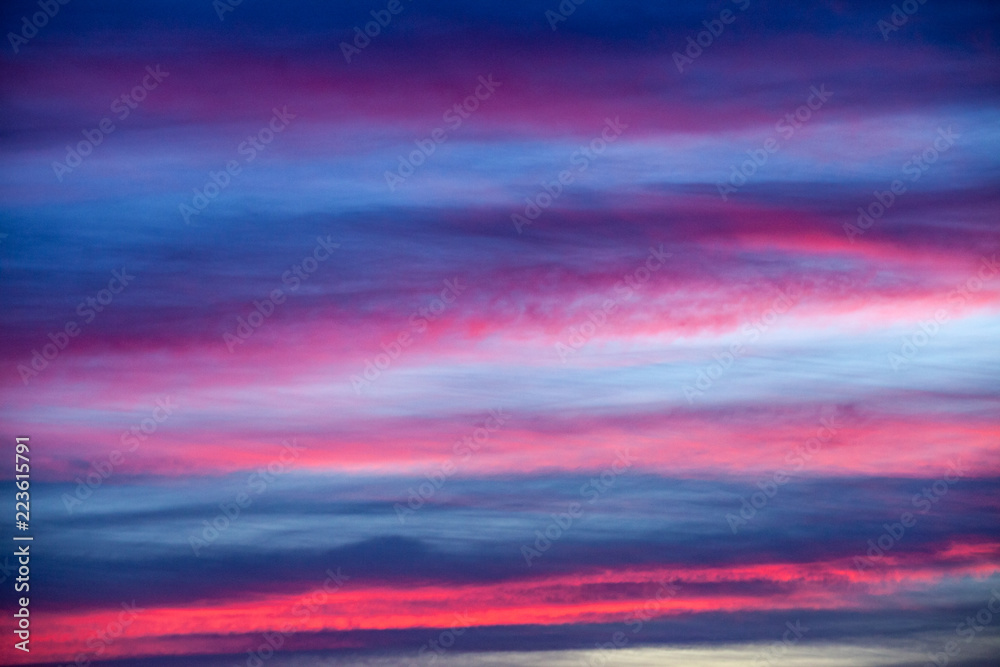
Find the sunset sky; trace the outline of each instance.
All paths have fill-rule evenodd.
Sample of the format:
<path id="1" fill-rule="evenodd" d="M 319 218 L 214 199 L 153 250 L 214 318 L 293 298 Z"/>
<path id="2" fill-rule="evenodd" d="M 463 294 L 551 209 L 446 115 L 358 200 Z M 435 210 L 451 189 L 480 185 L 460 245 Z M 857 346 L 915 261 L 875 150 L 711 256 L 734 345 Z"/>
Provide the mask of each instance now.
<path id="1" fill-rule="evenodd" d="M 14 649 L 15 556 L 0 557 L 4 622 L 0 664 L 246 667 L 853 666 L 998 665 L 1000 642 L 1000 5 L 989 0 L 842 2 L 570 0 L 284 0 L 15 0 L 3 4 L 0 100 L 0 420 L 6 512 L 0 538 L 14 544 L 14 437 L 31 437 L 31 653 Z"/>

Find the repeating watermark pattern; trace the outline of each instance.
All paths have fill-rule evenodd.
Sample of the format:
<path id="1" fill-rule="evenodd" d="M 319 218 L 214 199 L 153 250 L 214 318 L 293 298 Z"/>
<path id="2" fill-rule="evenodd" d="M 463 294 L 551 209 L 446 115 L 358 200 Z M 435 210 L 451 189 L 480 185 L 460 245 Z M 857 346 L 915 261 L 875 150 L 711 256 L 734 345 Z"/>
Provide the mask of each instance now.
<path id="1" fill-rule="evenodd" d="M 550 26 L 553 32 L 557 30 L 559 23 L 564 22 L 575 12 L 577 7 L 582 5 L 587 0 L 562 0 L 555 10 L 546 10 L 544 15 Z"/>
<path id="2" fill-rule="evenodd" d="M 199 534 L 189 535 L 189 543 L 196 557 L 200 557 L 200 552 L 216 541 L 231 525 L 237 521 L 243 511 L 252 505 L 255 497 L 264 493 L 276 482 L 278 477 L 286 473 L 299 457 L 303 448 L 294 440 L 282 442 L 283 447 L 278 457 L 267 465 L 259 468 L 248 476 L 245 485 L 245 490 L 239 492 L 231 502 L 224 502 L 219 504 L 220 513 L 211 520 L 203 520 L 204 527 Z"/>
<path id="3" fill-rule="evenodd" d="M 17 370 L 24 385 L 28 385 L 30 380 L 46 369 L 61 353 L 67 349 L 72 339 L 80 335 L 83 327 L 74 320 L 68 320 L 60 331 L 48 334 L 49 343 L 42 345 L 41 352 L 33 348 L 31 360 L 17 366 Z M 75 312 L 84 320 L 84 324 L 91 324 L 102 311 L 113 302 L 115 296 L 122 293 L 135 277 L 127 273 L 127 268 L 123 267 L 120 271 L 114 269 L 106 288 L 99 290 L 93 297 L 89 296 L 79 303 Z"/>
<path id="4" fill-rule="evenodd" d="M 103 143 L 106 137 L 117 129 L 111 117 L 104 117 L 95 128 L 82 130 L 84 139 L 73 146 L 67 145 L 65 162 L 53 161 L 52 166 L 58 181 L 62 182 L 64 175 L 68 174 L 81 165 L 86 157 L 92 154 L 97 146 Z M 114 99 L 110 106 L 110 111 L 117 116 L 119 121 L 124 121 L 169 74 L 158 63 L 155 68 L 146 66 L 146 74 L 138 85 Z"/>
<path id="5" fill-rule="evenodd" d="M 767 649 L 755 657 L 754 664 L 757 667 L 779 664 L 781 660 L 790 648 L 796 645 L 799 641 L 810 629 L 802 625 L 800 621 L 796 620 L 794 624 L 790 622 L 786 622 L 787 629 L 783 634 L 781 640 L 773 642 Z"/>
<path id="6" fill-rule="evenodd" d="M 706 28 L 693 36 L 688 36 L 684 53 L 676 51 L 671 55 L 679 73 L 684 74 L 684 68 L 690 65 L 723 34 L 727 26 L 735 22 L 737 15 L 732 9 L 723 9 L 719 14 L 718 18 L 703 21 L 702 25 Z M 750 0 L 731 0 L 741 12 L 746 11 L 751 4 Z"/>
<path id="7" fill-rule="evenodd" d="M 575 522 L 583 517 L 585 508 L 582 503 L 573 501 L 569 505 L 565 513 L 551 515 L 552 521 L 544 530 L 535 530 L 536 539 L 533 545 L 526 544 L 522 545 L 520 551 L 528 567 L 533 565 L 533 560 L 540 557 L 573 526 Z M 585 498 L 588 505 L 592 505 L 611 490 L 617 482 L 617 478 L 630 470 L 637 458 L 630 454 L 629 448 L 617 451 L 617 456 L 613 463 L 598 476 L 585 483 L 580 490 L 581 497 Z"/>
<path id="8" fill-rule="evenodd" d="M 907 192 L 907 185 L 900 179 L 894 179 L 886 191 L 874 191 L 872 201 L 865 207 L 858 207 L 858 216 L 856 224 L 844 223 L 843 228 L 848 239 L 853 243 L 857 236 L 863 236 L 895 203 L 898 197 Z M 938 135 L 929 147 L 919 154 L 914 154 L 902 167 L 901 171 L 912 182 L 918 181 L 944 153 L 950 149 L 961 135 L 952 131 L 952 125 L 947 130 L 938 127 Z"/>
<path id="9" fill-rule="evenodd" d="M 25 15 L 22 19 L 19 33 L 9 32 L 7 36 L 15 55 L 19 53 L 21 47 L 26 44 L 37 35 L 39 30 L 45 27 L 59 12 L 62 6 L 68 5 L 71 0 L 39 0 L 38 5 L 42 11 L 36 12 L 30 16 Z"/>
<path id="10" fill-rule="evenodd" d="M 395 16 L 403 12 L 405 8 L 401 0 L 389 0 L 385 8 L 381 10 L 372 10 L 370 13 L 374 20 L 364 24 L 364 30 L 357 25 L 354 29 L 354 35 L 350 43 L 342 41 L 339 45 L 347 63 L 350 64 L 353 58 L 358 55 L 371 44 L 371 40 L 381 34 L 382 29 L 388 27 Z M 409 3 L 413 0 L 405 0 Z"/>
<path id="11" fill-rule="evenodd" d="M 0 584 L 4 583 L 16 572 L 16 568 L 11 564 L 9 556 L 5 555 L 2 564 L 0 564 Z"/>
<path id="12" fill-rule="evenodd" d="M 955 633 L 968 644 L 972 643 L 992 622 L 995 616 L 1000 615 L 1000 589 L 993 588 L 986 604 L 973 615 L 967 616 L 965 620 L 956 626 Z M 961 653 L 962 647 L 957 640 L 950 640 L 942 647 L 942 651 L 935 653 L 927 653 L 931 662 L 926 666 L 944 667 Z"/>
<path id="13" fill-rule="evenodd" d="M 229 186 L 234 178 L 242 173 L 243 167 L 239 160 L 229 160 L 221 171 L 209 171 L 209 177 L 201 188 L 193 188 L 194 194 L 190 204 L 183 202 L 179 205 L 179 211 L 186 225 L 192 224 L 191 217 L 199 214 Z M 236 153 L 243 158 L 244 165 L 253 162 L 275 138 L 277 134 L 282 133 L 297 115 L 291 114 L 285 106 L 279 111 L 276 107 L 272 109 L 273 116 L 266 126 L 237 145 Z"/>
<path id="14" fill-rule="evenodd" d="M 413 344 L 415 335 L 422 335 L 428 331 L 431 324 L 439 319 L 449 307 L 467 289 L 467 285 L 462 285 L 458 276 L 453 279 L 443 281 L 444 287 L 437 298 L 433 299 L 429 306 L 423 307 L 411 314 L 407 321 L 410 327 L 400 331 L 389 343 L 382 342 L 380 346 L 383 352 L 375 355 L 373 359 L 365 359 L 365 366 L 362 374 L 349 376 L 356 395 L 361 395 L 363 390 L 370 387 L 401 355 L 403 351 Z"/>
<path id="15" fill-rule="evenodd" d="M 780 487 L 786 483 L 821 451 L 822 447 L 833 439 L 839 431 L 839 426 L 836 422 L 837 414 L 827 418 L 821 418 L 815 436 L 796 446 L 794 450 L 788 453 L 785 458 L 785 463 L 793 467 L 788 471 L 783 469 L 777 470 L 767 478 L 757 482 L 756 486 L 761 490 L 750 494 L 749 499 L 741 496 L 741 506 L 737 514 L 727 513 L 725 519 L 733 534 L 737 534 L 740 527 L 745 526 L 776 496 Z"/>
<path id="16" fill-rule="evenodd" d="M 912 528 L 916 525 L 918 518 L 913 512 L 903 512 L 896 523 L 883 523 L 884 532 L 876 538 L 867 540 L 868 548 L 865 555 L 855 556 L 853 560 L 856 570 L 862 572 L 881 563 L 885 557 L 904 537 L 907 529 Z M 957 483 L 964 476 L 967 470 L 960 461 L 949 463 L 949 469 L 943 477 L 913 496 L 911 502 L 918 514 L 925 515 L 947 494 L 951 486 Z"/>
<path id="17" fill-rule="evenodd" d="M 777 289 L 778 295 L 773 301 L 770 307 L 766 309 L 754 320 L 744 323 L 740 330 L 744 339 L 732 343 L 726 352 L 713 354 L 715 362 L 700 371 L 693 385 L 683 385 L 682 391 L 689 404 L 693 404 L 696 398 L 702 397 L 746 352 L 746 346 L 757 342 L 781 316 L 789 312 L 803 295 L 804 291 L 801 285 L 789 285 L 783 290 Z"/>
<path id="18" fill-rule="evenodd" d="M 337 567 L 336 573 L 329 569 L 325 571 L 326 577 L 322 585 L 301 597 L 291 608 L 291 614 L 304 622 L 325 605 L 331 596 L 337 593 L 351 577 L 341 573 L 341 568 Z M 248 656 L 246 662 L 247 667 L 260 667 L 280 650 L 288 637 L 292 636 L 298 632 L 291 624 L 287 623 L 280 628 L 261 634 L 263 640 L 257 647 L 247 650 Z"/>
<path id="19" fill-rule="evenodd" d="M 467 612 L 454 614 L 455 622 L 447 629 L 440 632 L 437 637 L 426 642 L 417 652 L 417 660 L 410 662 L 409 667 L 419 667 L 422 662 L 433 664 L 455 645 L 457 639 L 473 626 L 474 622 L 469 616 Z"/>
<path id="20" fill-rule="evenodd" d="M 229 352 L 233 353 L 238 345 L 243 345 L 276 311 L 286 300 L 286 292 L 281 288 L 274 288 L 263 299 L 252 301 L 253 308 L 245 318 L 237 315 L 235 333 L 224 332 L 222 338 Z M 287 287 L 290 294 L 294 294 L 318 269 L 321 263 L 329 259 L 340 244 L 332 242 L 331 236 L 317 238 L 317 242 L 311 253 L 282 274 L 281 281 Z"/>
<path id="21" fill-rule="evenodd" d="M 635 609 L 626 618 L 626 625 L 631 631 L 633 636 L 639 633 L 643 628 L 645 623 L 654 617 L 662 609 L 664 600 L 675 597 L 678 591 L 678 587 L 673 580 L 669 582 L 661 582 L 660 587 L 652 598 L 646 600 L 642 606 Z M 604 667 L 614 655 L 614 651 L 624 648 L 629 644 L 630 637 L 623 631 L 617 631 L 612 634 L 609 641 L 595 644 L 595 650 L 589 651 L 587 657 L 580 663 L 585 667 Z"/>
<path id="22" fill-rule="evenodd" d="M 727 183 L 717 183 L 717 188 L 723 201 L 728 201 L 728 196 L 736 192 L 768 162 L 770 155 L 777 153 L 781 147 L 781 141 L 773 136 L 765 140 L 761 148 L 746 150 L 749 159 L 743 161 L 740 165 L 732 165 Z M 786 141 L 791 139 L 800 128 L 812 118 L 813 113 L 819 110 L 833 96 L 832 92 L 826 90 L 825 83 L 818 87 L 812 86 L 805 103 L 797 108 L 794 112 L 788 113 L 775 124 L 775 132 L 781 135 Z"/>
<path id="23" fill-rule="evenodd" d="M 121 434 L 120 442 L 123 447 L 127 447 L 124 452 L 119 449 L 112 450 L 105 459 L 98 460 L 91 463 L 92 470 L 84 478 L 76 477 L 77 486 L 73 494 L 63 493 L 61 499 L 68 514 L 72 514 L 75 508 L 91 497 L 126 459 L 126 453 L 133 453 L 172 415 L 175 408 L 171 396 L 158 399 L 149 416 Z"/>
<path id="24" fill-rule="evenodd" d="M 542 190 L 533 197 L 525 198 L 526 205 L 522 213 L 515 213 L 510 216 L 516 232 L 521 235 L 524 227 L 530 225 L 563 194 L 564 186 L 572 185 L 578 175 L 587 171 L 593 161 L 604 153 L 610 144 L 614 143 L 629 126 L 617 117 L 605 119 L 605 125 L 598 136 L 594 137 L 587 145 L 581 146 L 571 154 L 569 163 L 576 168 L 575 172 L 568 169 L 561 171 L 552 183 L 541 181 Z"/>
<path id="25" fill-rule="evenodd" d="M 488 443 L 492 434 L 500 430 L 509 421 L 509 415 L 504 414 L 503 408 L 490 411 L 482 426 L 474 429 L 472 433 L 455 442 L 452 448 L 453 455 L 433 471 L 425 475 L 427 480 L 415 488 L 409 487 L 406 504 L 394 503 L 394 509 L 400 524 L 405 524 L 406 518 L 416 512 L 442 488 L 446 481 L 456 473 L 463 463 L 467 462 Z"/>
<path id="26" fill-rule="evenodd" d="M 927 0 L 905 0 L 900 4 L 893 4 L 891 13 L 887 19 L 880 19 L 876 25 L 883 37 L 884 41 L 888 41 L 890 35 L 908 23 L 910 17 L 917 13 L 921 5 L 925 4 Z"/>
<path id="27" fill-rule="evenodd" d="M 242 4 L 243 0 L 213 0 L 212 6 L 215 10 L 220 21 L 224 21 L 226 14 L 235 11 L 236 8 Z"/>
<path id="28" fill-rule="evenodd" d="M 579 351 L 607 324 L 609 316 L 618 310 L 619 301 L 631 298 L 637 290 L 648 282 L 653 274 L 661 269 L 672 254 L 663 252 L 663 244 L 658 248 L 649 247 L 649 256 L 643 265 L 625 275 L 614 286 L 614 296 L 603 301 L 600 309 L 588 311 L 586 320 L 576 326 L 570 326 L 567 342 L 557 341 L 555 345 L 556 352 L 563 364 L 567 363 L 569 356 Z"/>
<path id="29" fill-rule="evenodd" d="M 77 654 L 72 664 L 63 667 L 86 666 L 99 659 L 115 641 L 124 635 L 128 629 L 145 609 L 137 606 L 136 601 L 132 599 L 131 603 L 121 603 L 122 611 L 118 613 L 117 619 L 108 622 L 106 626 L 96 631 L 85 643 L 88 650 Z"/>
<path id="30" fill-rule="evenodd" d="M 932 317 L 918 323 L 918 330 L 903 338 L 899 350 L 888 354 L 888 364 L 896 373 L 914 360 L 919 351 L 935 338 L 945 323 L 950 320 L 949 308 L 942 308 L 935 311 Z M 983 257 L 977 273 L 955 288 L 947 297 L 949 306 L 957 309 L 963 306 L 991 280 L 1000 272 L 1000 267 L 995 254 L 989 259 Z"/>
<path id="31" fill-rule="evenodd" d="M 446 142 L 449 137 L 446 128 L 436 127 L 426 138 L 414 140 L 417 147 L 406 156 L 398 156 L 399 165 L 394 172 L 386 170 L 384 176 L 390 191 L 393 192 L 435 153 L 438 145 Z M 455 104 L 443 113 L 442 119 L 452 131 L 458 130 L 467 119 L 480 108 L 481 104 L 491 98 L 502 82 L 494 81 L 492 73 L 484 77 L 478 77 L 479 84 L 470 95 L 460 102 Z"/>

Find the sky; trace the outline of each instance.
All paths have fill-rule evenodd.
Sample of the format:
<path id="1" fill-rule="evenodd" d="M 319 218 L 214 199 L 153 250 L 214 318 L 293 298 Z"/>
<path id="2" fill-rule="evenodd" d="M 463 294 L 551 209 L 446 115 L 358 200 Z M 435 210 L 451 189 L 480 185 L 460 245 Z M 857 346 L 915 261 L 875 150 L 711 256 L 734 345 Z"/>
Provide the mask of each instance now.
<path id="1" fill-rule="evenodd" d="M 1000 5 L 985 0 L 840 2 L 569 0 L 125 1 L 11 0 L 0 11 L 0 434 L 5 495 L 0 576 L 5 619 L 0 664 L 234 667 L 768 666 L 981 666 L 1000 660 L 1000 22 Z M 28 439 L 31 528 L 14 522 L 16 438 Z M 17 555 L 30 533 L 30 591 L 17 593 Z M 22 596 L 30 597 L 30 652 L 13 631 Z"/>

